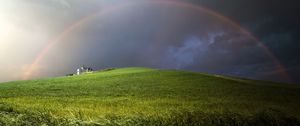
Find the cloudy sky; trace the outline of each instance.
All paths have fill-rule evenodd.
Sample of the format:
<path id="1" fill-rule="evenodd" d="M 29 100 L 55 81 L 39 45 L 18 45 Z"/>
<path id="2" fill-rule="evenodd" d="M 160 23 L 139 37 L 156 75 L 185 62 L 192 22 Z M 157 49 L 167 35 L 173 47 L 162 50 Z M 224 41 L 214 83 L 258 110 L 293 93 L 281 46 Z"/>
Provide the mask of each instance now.
<path id="1" fill-rule="evenodd" d="M 60 76 L 75 72 L 76 68 L 85 65 L 97 69 L 112 67 L 120 67 L 139 66 L 169 69 L 178 69 L 223 74 L 257 79 L 279 81 L 299 83 L 300 58 L 298 54 L 300 49 L 299 36 L 300 20 L 297 14 L 300 10 L 294 0 L 198 0 L 174 1 L 152 0 L 52 0 L 3 0 L 0 7 L 0 81 L 6 81 L 47 77 Z"/>

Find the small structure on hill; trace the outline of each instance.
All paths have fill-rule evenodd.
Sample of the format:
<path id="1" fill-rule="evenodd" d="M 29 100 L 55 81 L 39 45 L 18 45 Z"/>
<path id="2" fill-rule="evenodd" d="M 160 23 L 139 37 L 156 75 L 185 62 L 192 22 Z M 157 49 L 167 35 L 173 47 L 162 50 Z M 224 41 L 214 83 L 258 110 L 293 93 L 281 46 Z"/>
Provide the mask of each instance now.
<path id="1" fill-rule="evenodd" d="M 90 67 L 87 67 L 83 66 L 77 69 L 77 75 L 79 75 L 83 73 L 91 72 L 94 70 Z"/>

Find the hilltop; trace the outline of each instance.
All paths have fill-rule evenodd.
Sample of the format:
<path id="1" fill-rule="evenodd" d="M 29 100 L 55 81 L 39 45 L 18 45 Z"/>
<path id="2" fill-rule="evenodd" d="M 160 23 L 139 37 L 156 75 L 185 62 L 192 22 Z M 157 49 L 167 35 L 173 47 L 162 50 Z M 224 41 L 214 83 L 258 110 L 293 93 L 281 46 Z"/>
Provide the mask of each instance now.
<path id="1" fill-rule="evenodd" d="M 164 70 L 147 68 L 133 67 L 131 68 L 121 68 L 111 69 L 75 76 L 69 76 L 53 78 L 34 80 L 8 82 L 0 84 L 0 125 L 39 125 L 43 124 L 52 125 L 143 125 L 259 125 L 300 125 L 299 121 L 300 117 L 300 86 L 288 84 L 279 84 L 270 82 L 250 80 L 218 75 L 176 70 Z"/>

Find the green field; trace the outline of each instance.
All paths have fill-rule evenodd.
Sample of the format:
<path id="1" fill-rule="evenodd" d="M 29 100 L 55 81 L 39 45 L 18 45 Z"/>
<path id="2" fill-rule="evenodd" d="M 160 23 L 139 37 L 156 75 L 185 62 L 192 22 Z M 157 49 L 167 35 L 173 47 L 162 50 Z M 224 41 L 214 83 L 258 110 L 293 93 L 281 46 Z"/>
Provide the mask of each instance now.
<path id="1" fill-rule="evenodd" d="M 164 70 L 145 68 L 120 68 L 116 69 L 98 71 L 77 76 L 73 76 L 34 80 L 9 82 L 0 84 L 0 125 L 300 125 L 300 86 L 288 84 L 278 84 L 270 82 L 249 80 L 210 74 L 172 70 Z"/>

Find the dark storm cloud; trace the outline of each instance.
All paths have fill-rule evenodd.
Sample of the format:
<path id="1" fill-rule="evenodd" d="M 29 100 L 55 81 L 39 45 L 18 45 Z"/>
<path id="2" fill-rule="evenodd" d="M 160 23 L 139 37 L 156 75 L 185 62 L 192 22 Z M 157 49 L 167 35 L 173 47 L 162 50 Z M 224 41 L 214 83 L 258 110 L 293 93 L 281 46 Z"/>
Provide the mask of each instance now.
<path id="1" fill-rule="evenodd" d="M 206 72 L 217 73 L 261 79 L 275 80 L 274 77 L 278 78 L 278 73 L 273 72 L 277 70 L 273 61 L 260 46 L 260 45 L 248 36 L 243 34 L 237 29 L 206 13 L 198 12 L 184 8 L 180 8 L 161 5 L 142 5 L 124 9 L 108 15 L 103 15 L 90 22 L 76 32 L 71 34 L 72 38 L 67 38 L 64 45 L 60 45 L 61 49 L 57 48 L 58 52 L 64 52 L 65 56 L 57 57 L 58 64 L 66 64 L 64 57 L 68 57 L 68 67 L 64 66 L 59 70 L 62 72 L 70 72 L 80 65 L 88 65 L 98 69 L 108 67 L 147 66 L 149 67 L 183 69 Z M 277 40 L 276 36 L 265 36 L 267 41 Z M 288 34 L 281 36 L 281 40 L 292 39 Z M 52 57 L 60 54 L 52 53 Z M 263 25 L 267 21 L 260 23 Z M 53 65 L 53 61 L 52 63 L 47 65 Z"/>
<path id="2" fill-rule="evenodd" d="M 300 22 L 299 24 L 300 17 L 298 13 L 300 10 L 299 6 L 300 2 L 293 0 L 245 0 L 203 0 L 195 1 L 191 0 L 191 2 L 204 5 L 214 10 L 216 10 L 229 17 L 235 20 L 241 24 L 250 31 L 262 41 L 274 54 L 283 64 L 288 70 L 293 77 L 298 83 L 300 78 L 299 74 L 295 74 L 297 70 L 293 68 L 299 68 L 300 59 L 298 55 L 300 48 L 300 43 L 298 42 L 300 39 Z"/>
<path id="3" fill-rule="evenodd" d="M 160 68 L 166 68 L 181 69 L 205 72 L 216 73 L 259 79 L 283 81 L 279 75 L 282 71 L 277 69 L 273 60 L 260 45 L 251 38 L 229 24 L 211 15 L 186 8 L 177 7 L 161 4 L 147 4 L 137 1 L 133 1 L 136 5 L 107 13 L 103 15 L 99 15 L 74 30 L 64 38 L 48 52 L 39 64 L 40 66 L 35 72 L 36 77 L 53 76 L 59 76 L 74 72 L 75 69 L 82 65 L 86 65 L 98 69 L 109 67 L 117 67 L 140 66 Z M 201 0 L 195 1 L 191 0 L 191 4 L 200 4 L 217 11 L 226 16 L 231 18 L 250 31 L 264 43 L 287 68 L 291 75 L 295 77 L 299 62 L 297 55 L 299 48 L 299 30 L 298 20 L 295 13 L 297 8 L 290 1 L 284 2 L 276 0 L 269 1 L 253 0 L 244 1 L 238 0 Z M 67 27 L 71 24 L 92 13 L 104 10 L 108 6 L 112 6 L 115 4 L 123 4 L 118 0 L 109 1 L 103 0 L 91 0 L 82 4 L 83 0 L 43 1 L 29 0 L 35 6 L 41 6 L 47 15 L 50 11 L 53 17 L 57 17 L 53 26 L 55 33 L 59 34 Z M 283 6 L 292 6 L 286 10 Z M 56 35 L 51 34 L 52 37 Z"/>
<path id="4" fill-rule="evenodd" d="M 189 37 L 184 40 L 183 44 L 181 47 L 177 47 L 171 46 L 168 48 L 167 49 L 167 54 L 166 59 L 165 59 L 167 63 L 165 64 L 167 68 L 168 67 L 180 69 L 184 68 L 185 66 L 189 66 L 193 64 L 196 64 L 197 61 L 195 61 L 199 54 L 204 53 L 206 52 L 208 48 L 202 47 L 200 46 L 204 46 L 200 39 L 194 36 L 190 37 Z"/>

